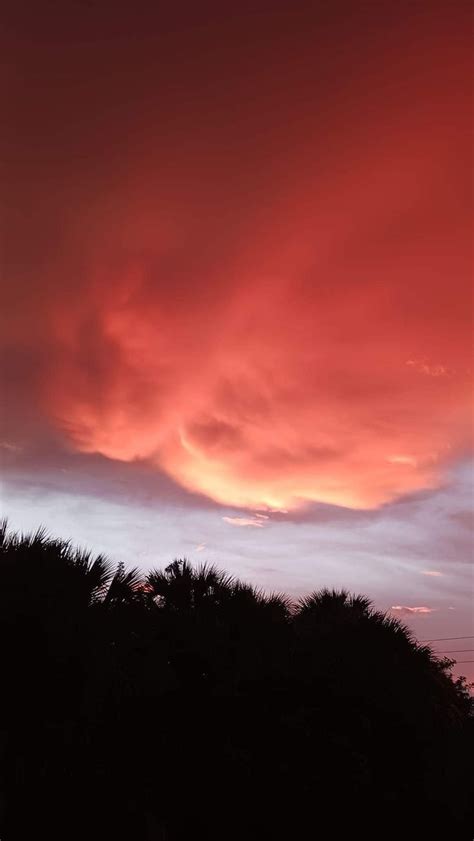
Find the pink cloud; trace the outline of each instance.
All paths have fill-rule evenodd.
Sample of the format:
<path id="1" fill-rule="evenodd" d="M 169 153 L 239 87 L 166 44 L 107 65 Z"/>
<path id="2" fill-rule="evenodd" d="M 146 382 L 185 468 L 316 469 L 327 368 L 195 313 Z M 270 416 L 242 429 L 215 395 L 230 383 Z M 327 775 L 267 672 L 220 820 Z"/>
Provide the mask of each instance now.
<path id="1" fill-rule="evenodd" d="M 264 523 L 257 515 L 254 517 L 235 517 L 223 516 L 222 520 L 228 523 L 233 526 L 242 527 L 249 527 L 264 528 Z"/>
<path id="2" fill-rule="evenodd" d="M 391 607 L 391 610 L 401 614 L 402 615 L 412 615 L 416 614 L 423 615 L 433 613 L 435 609 L 424 606 L 416 606 L 412 607 L 410 606 L 396 605 Z"/>

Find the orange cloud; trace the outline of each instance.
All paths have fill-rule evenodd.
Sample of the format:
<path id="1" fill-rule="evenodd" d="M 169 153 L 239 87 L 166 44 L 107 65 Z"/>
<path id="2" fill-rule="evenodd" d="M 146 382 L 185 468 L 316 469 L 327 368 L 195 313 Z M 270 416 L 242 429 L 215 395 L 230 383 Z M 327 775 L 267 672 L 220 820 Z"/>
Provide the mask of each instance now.
<path id="1" fill-rule="evenodd" d="M 246 55 L 247 76 L 236 69 L 218 39 L 202 53 L 188 33 L 188 63 L 176 65 L 171 48 L 160 58 L 167 70 L 156 92 L 138 54 L 128 59 L 144 86 L 129 99 L 97 72 L 93 79 L 98 104 L 91 103 L 86 67 L 74 68 L 78 93 L 72 112 L 66 93 L 48 84 L 55 66 L 45 68 L 40 126 L 45 138 L 32 164 L 15 147 L 12 167 L 16 205 L 35 208 L 12 233 L 10 267 L 16 278 L 4 339 L 10 349 L 20 345 L 36 374 L 31 390 L 49 420 L 75 449 L 125 461 L 147 460 L 186 488 L 225 504 L 259 511 L 293 509 L 313 501 L 355 508 L 374 508 L 402 495 L 440 484 L 447 465 L 471 445 L 469 261 L 469 198 L 465 190 L 466 134 L 469 106 L 462 47 L 439 20 L 432 31 L 409 16 L 407 33 L 389 28 L 391 43 L 357 42 L 338 60 L 341 35 L 336 22 L 330 47 L 317 51 L 303 27 L 295 43 L 282 25 L 273 42 L 264 26 Z M 57 97 L 61 97 L 61 145 L 53 162 L 48 155 L 48 137 L 58 130 Z M 28 267 L 21 262 L 25 225 L 30 244 Z M 88 67 L 103 60 L 90 46 Z M 61 62 L 79 61 L 73 50 Z"/>

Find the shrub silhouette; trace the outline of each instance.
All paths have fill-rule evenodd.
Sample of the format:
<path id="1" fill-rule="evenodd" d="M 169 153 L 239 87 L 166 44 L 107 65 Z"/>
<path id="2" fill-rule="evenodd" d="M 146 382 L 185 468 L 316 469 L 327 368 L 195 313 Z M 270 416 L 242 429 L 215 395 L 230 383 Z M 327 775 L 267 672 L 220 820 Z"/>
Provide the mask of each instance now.
<path id="1" fill-rule="evenodd" d="M 471 838 L 473 720 L 466 682 L 450 678 L 450 661 L 437 659 L 429 648 L 418 644 L 401 622 L 374 609 L 367 597 L 322 589 L 294 605 L 282 595 L 266 595 L 207 564 L 196 568 L 183 559 L 146 575 L 73 548 L 70 543 L 48 537 L 43 530 L 29 537 L 9 533 L 5 523 L 0 531 L 0 618 L 3 689 L 0 704 L 0 836 L 3 841 L 41 837 L 52 839 L 119 839 L 169 841 L 198 838 L 211 839 L 344 838 L 349 833 L 379 838 L 395 835 Z"/>

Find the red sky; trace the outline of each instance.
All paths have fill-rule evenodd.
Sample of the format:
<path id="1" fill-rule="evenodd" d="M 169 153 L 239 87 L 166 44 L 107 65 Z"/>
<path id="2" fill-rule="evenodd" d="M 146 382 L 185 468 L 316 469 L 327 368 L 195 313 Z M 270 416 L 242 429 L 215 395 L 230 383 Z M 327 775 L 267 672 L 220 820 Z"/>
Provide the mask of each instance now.
<path id="1" fill-rule="evenodd" d="M 255 512 L 300 511 L 315 503 L 372 511 L 417 492 L 436 492 L 469 457 L 472 445 L 470 247 L 470 5 L 466 2 L 336 3 L 206 3 L 157 11 L 157 5 L 87 2 L 7 3 L 3 36 L 6 85 L 4 271 L 2 350 L 3 448 L 28 462 L 61 449 L 104 456 L 119 463 L 142 460 L 177 486 L 235 510 L 233 517 L 255 519 Z"/>

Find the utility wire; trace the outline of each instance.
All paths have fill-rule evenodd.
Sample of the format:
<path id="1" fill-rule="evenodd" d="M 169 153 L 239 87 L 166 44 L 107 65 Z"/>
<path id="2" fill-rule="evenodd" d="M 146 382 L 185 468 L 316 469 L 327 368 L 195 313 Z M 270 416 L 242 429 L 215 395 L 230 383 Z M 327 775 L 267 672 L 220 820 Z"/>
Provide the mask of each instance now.
<path id="1" fill-rule="evenodd" d="M 462 636 L 457 637 L 443 638 L 430 639 L 420 640 L 420 642 L 431 642 L 444 641 L 459 640 L 470 639 L 474 639 L 474 635 L 470 636 L 466 636 L 462 637 Z"/>
<path id="2" fill-rule="evenodd" d="M 454 653 L 463 653 L 470 652 L 474 651 L 474 648 L 470 648 L 466 649 L 461 649 L 445 650 L 436 652 L 437 654 Z"/>

